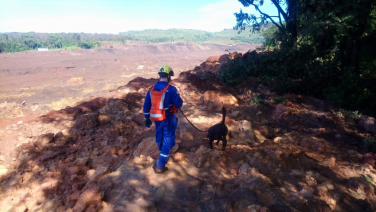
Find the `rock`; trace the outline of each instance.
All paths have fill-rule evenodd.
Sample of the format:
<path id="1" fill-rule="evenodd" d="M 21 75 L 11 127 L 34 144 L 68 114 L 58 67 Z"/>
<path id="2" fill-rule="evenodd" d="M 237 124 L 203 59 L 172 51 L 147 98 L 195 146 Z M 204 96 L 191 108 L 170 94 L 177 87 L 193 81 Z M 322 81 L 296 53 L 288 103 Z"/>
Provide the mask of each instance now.
<path id="1" fill-rule="evenodd" d="M 267 207 L 263 206 L 265 207 L 261 207 L 259 212 L 268 212 L 269 211 Z"/>
<path id="2" fill-rule="evenodd" d="M 125 155 L 125 149 L 121 148 L 122 149 L 117 150 L 117 155 L 120 157 L 124 155 Z"/>
<path id="3" fill-rule="evenodd" d="M 259 152 L 257 152 L 254 154 L 254 158 L 258 158 L 262 156 L 263 155 Z"/>
<path id="4" fill-rule="evenodd" d="M 64 130 L 64 133 L 61 131 L 56 134 L 54 138 L 54 143 L 55 143 L 59 145 L 65 145 L 67 141 L 69 138 L 70 132 L 69 134 L 68 130 Z M 71 137 L 70 139 L 72 139 Z"/>
<path id="5" fill-rule="evenodd" d="M 90 114 L 86 114 L 79 117 L 76 122 L 74 126 L 74 128 L 79 129 L 83 129 L 87 128 L 91 129 L 94 128 L 99 125 L 98 116 L 98 114 L 96 113 L 88 113 Z"/>
<path id="6" fill-rule="evenodd" d="M 10 205 L 4 209 L 2 209 L 2 212 L 4 211 L 5 212 L 25 212 L 29 211 L 27 206 L 23 205 L 22 205 L 16 204 L 18 205 Z"/>
<path id="7" fill-rule="evenodd" d="M 93 176 L 96 171 L 97 170 L 91 169 L 86 172 L 86 177 L 89 179 Z"/>
<path id="8" fill-rule="evenodd" d="M 293 169 L 291 173 L 292 176 L 298 178 L 302 178 L 306 175 L 304 173 L 296 169 Z"/>
<path id="9" fill-rule="evenodd" d="M 130 112 L 127 108 L 124 112 L 123 110 L 123 114 L 126 116 L 130 116 L 131 114 L 131 110 Z"/>
<path id="10" fill-rule="evenodd" d="M 150 138 L 143 139 L 136 149 L 133 154 L 133 156 L 137 157 L 141 155 L 150 156 L 155 159 L 157 159 L 158 158 L 160 153 L 159 152 L 158 146 L 156 142 L 154 137 L 148 137 Z"/>
<path id="11" fill-rule="evenodd" d="M 78 175 L 77 174 L 73 174 L 73 176 L 72 174 L 70 178 L 71 180 L 72 181 L 78 177 Z"/>
<path id="12" fill-rule="evenodd" d="M 210 155 L 210 149 L 202 145 L 196 150 L 194 157 L 194 161 L 192 162 L 196 165 L 195 166 L 199 168 L 203 166 L 208 159 L 208 158 Z"/>
<path id="13" fill-rule="evenodd" d="M 279 104 L 275 107 L 277 108 L 273 111 L 272 118 L 276 120 L 281 119 L 281 118 L 287 111 L 286 107 L 282 104 Z"/>
<path id="14" fill-rule="evenodd" d="M 0 163 L 6 162 L 5 161 L 5 157 L 2 155 L 0 155 Z"/>
<path id="15" fill-rule="evenodd" d="M 251 212 L 259 212 L 261 208 L 261 206 L 259 205 L 251 205 L 247 207 L 248 211 Z"/>
<path id="16" fill-rule="evenodd" d="M 238 140 L 238 143 L 236 144 L 241 145 L 252 144 L 256 142 L 256 137 L 254 133 L 250 130 L 246 130 L 248 131 L 243 131 L 238 133 L 238 139 L 240 139 L 242 140 Z M 247 143 L 244 143 L 245 142 Z"/>
<path id="17" fill-rule="evenodd" d="M 334 188 L 333 184 L 329 181 L 325 181 L 324 183 L 318 185 L 316 188 L 319 193 L 319 195 L 322 195 L 326 193 L 330 190 L 334 189 Z"/>
<path id="18" fill-rule="evenodd" d="M 171 149 L 171 153 L 169 154 L 173 154 L 177 152 L 179 148 L 179 145 L 178 144 L 174 144 L 176 145 Z"/>
<path id="19" fill-rule="evenodd" d="M 73 208 L 73 212 L 83 212 L 89 205 L 97 203 L 101 201 L 104 195 L 104 192 L 99 189 L 101 188 L 97 187 L 94 187 L 86 189 L 83 193 L 82 193 L 78 199 L 77 203 L 75 204 Z"/>
<path id="20" fill-rule="evenodd" d="M 258 130 L 260 131 L 261 135 L 262 135 L 267 138 L 270 139 L 272 139 L 274 136 L 274 129 L 268 126 L 259 126 Z"/>
<path id="21" fill-rule="evenodd" d="M 267 140 L 261 133 L 259 130 L 254 130 L 254 134 L 258 141 L 262 143 L 266 140 Z"/>
<path id="22" fill-rule="evenodd" d="M 312 191 L 311 193 L 308 189 L 304 188 L 302 190 L 301 189 L 299 193 L 306 199 L 309 199 L 313 197 Z"/>
<path id="23" fill-rule="evenodd" d="M 44 201 L 41 205 L 34 209 L 33 212 L 46 212 L 57 211 L 57 209 L 63 205 L 60 201 L 56 199 L 51 199 L 53 200 L 48 200 Z"/>
<path id="24" fill-rule="evenodd" d="M 105 166 L 101 166 L 103 167 L 98 168 L 95 172 L 90 178 L 90 181 L 96 181 L 98 180 L 103 176 L 109 171 L 109 168 Z"/>
<path id="25" fill-rule="evenodd" d="M 314 143 L 316 144 L 312 145 L 312 150 L 313 150 L 320 153 L 324 153 L 326 150 L 326 148 L 324 144 L 320 143 Z"/>
<path id="26" fill-rule="evenodd" d="M 341 135 L 340 134 L 336 134 L 335 137 L 338 141 L 339 140 L 341 139 Z"/>
<path id="27" fill-rule="evenodd" d="M 240 167 L 238 170 L 238 174 L 247 174 L 248 170 L 250 166 L 248 164 L 244 164 L 241 166 Z"/>
<path id="28" fill-rule="evenodd" d="M 258 111 L 256 115 L 257 116 L 259 116 L 263 114 L 261 111 Z"/>
<path id="29" fill-rule="evenodd" d="M 111 117 L 108 115 L 99 115 L 98 118 L 99 124 L 103 126 L 104 125 L 110 122 L 111 121 Z"/>
<path id="30" fill-rule="evenodd" d="M 17 124 L 18 125 L 24 124 L 23 123 L 22 119 L 21 121 L 18 121 Z"/>
<path id="31" fill-rule="evenodd" d="M 235 111 L 231 113 L 230 116 L 231 117 L 235 118 L 236 117 L 239 115 L 240 111 Z"/>
<path id="32" fill-rule="evenodd" d="M 106 141 L 102 141 L 101 144 L 102 147 L 106 147 L 108 145 L 108 141 L 104 140 Z"/>
<path id="33" fill-rule="evenodd" d="M 370 153 L 366 153 L 362 155 L 362 163 L 367 163 L 373 166 L 376 164 L 376 154 Z"/>
<path id="34" fill-rule="evenodd" d="M 0 177 L 1 177 L 7 174 L 8 170 L 8 168 L 7 170 L 4 166 L 0 165 Z"/>
<path id="35" fill-rule="evenodd" d="M 27 150 L 22 150 L 19 154 L 18 159 L 21 161 L 25 160 L 26 161 L 30 160 L 32 157 L 33 156 L 29 154 Z"/>
<path id="36" fill-rule="evenodd" d="M 177 162 L 182 161 L 186 160 L 185 159 L 185 155 L 182 153 L 178 152 L 174 154 L 176 155 L 173 156 L 173 160 Z"/>
<path id="37" fill-rule="evenodd" d="M 90 157 L 86 157 L 82 158 L 78 158 L 74 161 L 73 165 L 78 166 L 86 166 L 87 162 L 88 164 L 89 158 Z"/>
<path id="38" fill-rule="evenodd" d="M 216 110 L 220 110 L 223 106 L 228 107 L 232 106 L 236 106 L 238 105 L 238 101 L 233 95 L 229 94 L 224 94 L 216 91 L 212 91 L 208 90 L 210 91 L 206 91 L 201 99 L 201 103 L 202 103 L 206 105 L 210 108 Z"/>
<path id="39" fill-rule="evenodd" d="M 358 123 L 359 123 L 359 127 L 360 126 L 366 131 L 370 132 L 374 134 L 376 134 L 376 123 L 375 118 L 367 116 L 361 116 Z"/>
<path id="40" fill-rule="evenodd" d="M 54 133 L 49 133 L 42 135 L 38 137 L 36 142 L 35 143 L 36 146 L 40 148 L 51 142 L 54 138 Z"/>
<path id="41" fill-rule="evenodd" d="M 282 141 L 282 137 L 277 137 L 275 138 L 274 139 L 275 144 L 276 143 L 280 143 Z"/>
<path id="42" fill-rule="evenodd" d="M 193 141 L 194 139 L 193 135 L 185 130 L 181 129 L 179 135 L 180 139 L 184 140 L 185 141 Z"/>
<path id="43" fill-rule="evenodd" d="M 239 122 L 239 129 L 240 127 L 242 131 L 252 130 L 252 125 L 250 121 L 246 120 L 242 120 L 240 121 Z"/>
<path id="44" fill-rule="evenodd" d="M 145 125 L 145 121 L 144 114 L 140 113 L 136 113 L 138 114 L 132 114 L 132 116 L 131 116 L 133 121 L 137 123 L 139 125 Z"/>
<path id="45" fill-rule="evenodd" d="M 330 167 L 334 167 L 336 164 L 336 158 L 335 157 L 331 157 L 328 162 L 328 164 Z"/>

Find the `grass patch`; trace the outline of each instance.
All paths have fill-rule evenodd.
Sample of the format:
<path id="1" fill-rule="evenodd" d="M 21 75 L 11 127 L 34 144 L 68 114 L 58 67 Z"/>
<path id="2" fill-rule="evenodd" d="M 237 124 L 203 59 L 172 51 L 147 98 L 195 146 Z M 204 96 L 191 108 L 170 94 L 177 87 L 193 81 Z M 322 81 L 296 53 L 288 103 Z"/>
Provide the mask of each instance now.
<path id="1" fill-rule="evenodd" d="M 266 104 L 265 100 L 261 99 L 260 97 L 256 95 L 256 97 L 255 95 L 252 101 L 251 99 L 251 103 L 254 103 L 258 105 L 262 105 Z"/>
<path id="2" fill-rule="evenodd" d="M 337 113 L 337 114 L 339 117 L 343 117 L 347 119 L 352 119 L 356 120 L 360 118 L 362 115 L 363 114 L 358 111 L 353 111 L 341 109 L 340 108 L 338 112 Z"/>
<path id="3" fill-rule="evenodd" d="M 74 78 L 70 78 L 67 82 L 69 83 L 71 82 L 75 83 L 83 81 L 83 78 L 81 77 L 72 77 Z"/>
<path id="4" fill-rule="evenodd" d="M 282 103 L 287 100 L 287 98 L 283 96 L 281 97 L 275 97 L 274 96 L 273 101 L 275 104 L 279 104 Z"/>
<path id="5" fill-rule="evenodd" d="M 87 94 L 88 93 L 92 93 L 96 91 L 92 88 L 85 88 L 82 92 L 82 93 Z"/>

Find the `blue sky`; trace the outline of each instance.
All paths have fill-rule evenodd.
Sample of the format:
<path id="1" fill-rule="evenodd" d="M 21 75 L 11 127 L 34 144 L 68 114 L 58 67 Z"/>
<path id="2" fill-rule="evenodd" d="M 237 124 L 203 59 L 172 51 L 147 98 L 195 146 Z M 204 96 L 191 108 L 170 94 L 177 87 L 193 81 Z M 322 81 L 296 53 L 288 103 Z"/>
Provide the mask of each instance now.
<path id="1" fill-rule="evenodd" d="M 136 1 L 120 0 L 39 0 L 0 0 L 0 32 L 47 32 L 51 33 L 58 32 L 112 33 L 116 33 L 132 30 L 155 29 L 168 29 L 172 28 L 189 29 L 196 29 L 210 31 L 220 31 L 226 28 L 230 28 L 236 24 L 235 16 L 233 14 L 243 8 L 242 4 L 236 0 L 191 0 L 187 1 L 167 0 L 140 0 Z M 276 14 L 273 7 L 269 1 L 265 1 L 265 5 L 260 8 L 264 11 Z M 246 12 L 254 12 L 253 7 L 242 9 Z"/>

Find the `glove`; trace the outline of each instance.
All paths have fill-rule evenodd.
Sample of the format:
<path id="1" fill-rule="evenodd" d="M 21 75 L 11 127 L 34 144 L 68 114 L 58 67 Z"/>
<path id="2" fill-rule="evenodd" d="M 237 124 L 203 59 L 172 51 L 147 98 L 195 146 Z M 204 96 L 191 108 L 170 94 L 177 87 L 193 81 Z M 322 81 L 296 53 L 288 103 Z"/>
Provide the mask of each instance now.
<path id="1" fill-rule="evenodd" d="M 178 111 L 178 109 L 172 104 L 170 105 L 169 106 L 169 112 L 172 114 L 176 114 Z"/>
<path id="2" fill-rule="evenodd" d="M 151 124 L 152 126 L 152 122 L 149 118 L 145 118 L 145 126 L 148 128 L 150 128 Z"/>

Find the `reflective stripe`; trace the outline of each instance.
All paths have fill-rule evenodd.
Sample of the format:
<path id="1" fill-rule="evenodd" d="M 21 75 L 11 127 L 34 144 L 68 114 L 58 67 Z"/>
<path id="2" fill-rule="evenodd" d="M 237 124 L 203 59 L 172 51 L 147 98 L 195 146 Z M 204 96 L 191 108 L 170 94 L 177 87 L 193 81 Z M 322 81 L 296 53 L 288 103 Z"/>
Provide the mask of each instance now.
<path id="1" fill-rule="evenodd" d="M 153 104 L 151 92 L 150 90 L 150 95 L 151 105 L 151 109 L 153 109 Z"/>
<path id="2" fill-rule="evenodd" d="M 144 115 L 149 115 L 151 113 L 144 113 Z"/>
<path id="3" fill-rule="evenodd" d="M 162 93 L 162 95 L 159 109 L 163 109 L 163 105 L 164 107 L 163 103 L 164 105 L 165 93 Z"/>
<path id="4" fill-rule="evenodd" d="M 170 108 L 165 108 L 163 109 L 168 110 Z"/>
<path id="5" fill-rule="evenodd" d="M 160 154 L 160 156 L 164 157 L 168 157 L 169 155 Z"/>
<path id="6" fill-rule="evenodd" d="M 156 118 L 163 116 L 160 114 L 150 114 L 151 117 Z"/>

